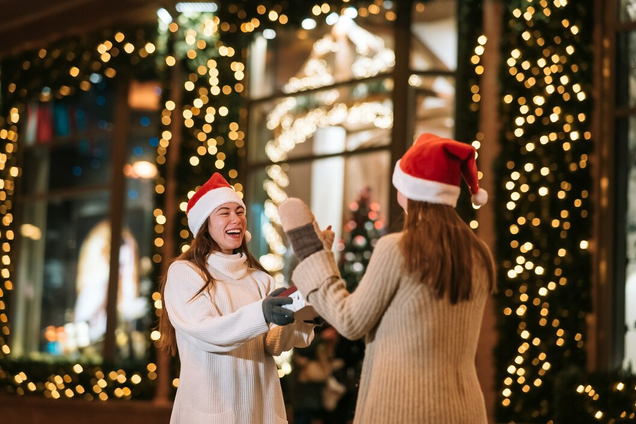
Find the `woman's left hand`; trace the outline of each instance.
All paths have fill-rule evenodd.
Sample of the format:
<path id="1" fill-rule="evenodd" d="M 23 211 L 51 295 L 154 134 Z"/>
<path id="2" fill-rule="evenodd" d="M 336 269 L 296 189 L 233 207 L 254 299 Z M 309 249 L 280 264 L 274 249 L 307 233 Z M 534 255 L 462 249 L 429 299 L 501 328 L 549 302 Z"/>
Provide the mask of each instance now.
<path id="1" fill-rule="evenodd" d="M 324 249 L 328 251 L 332 250 L 333 244 L 335 237 L 335 233 L 331 230 L 331 226 L 330 224 L 327 228 L 321 231 L 322 236 L 321 238 L 323 243 Z"/>

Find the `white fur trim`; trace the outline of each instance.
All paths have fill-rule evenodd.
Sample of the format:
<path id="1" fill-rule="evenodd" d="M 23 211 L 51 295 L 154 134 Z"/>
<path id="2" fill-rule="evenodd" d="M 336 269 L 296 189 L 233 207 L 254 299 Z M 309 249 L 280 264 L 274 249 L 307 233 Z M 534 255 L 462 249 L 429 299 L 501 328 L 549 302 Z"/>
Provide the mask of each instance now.
<path id="1" fill-rule="evenodd" d="M 481 188 L 480 188 L 476 194 L 472 195 L 471 199 L 473 204 L 479 206 L 485 205 L 487 203 L 488 199 L 488 195 L 487 191 Z"/>
<path id="2" fill-rule="evenodd" d="M 245 205 L 243 201 L 235 190 L 229 187 L 219 187 L 208 192 L 199 199 L 190 210 L 187 215 L 189 228 L 194 237 L 196 235 L 203 224 L 212 212 L 217 207 L 226 203 L 237 203 L 245 208 Z"/>
<path id="3" fill-rule="evenodd" d="M 395 167 L 392 180 L 395 187 L 406 197 L 412 200 L 422 201 L 430 203 L 449 205 L 455 207 L 460 194 L 460 187 L 448 184 L 417 178 L 407 174 L 400 169 L 400 161 L 398 161 Z"/>
<path id="4" fill-rule="evenodd" d="M 251 239 L 251 237 L 252 237 L 250 232 L 246 230 L 244 234 L 244 238 L 246 243 L 249 243 Z"/>

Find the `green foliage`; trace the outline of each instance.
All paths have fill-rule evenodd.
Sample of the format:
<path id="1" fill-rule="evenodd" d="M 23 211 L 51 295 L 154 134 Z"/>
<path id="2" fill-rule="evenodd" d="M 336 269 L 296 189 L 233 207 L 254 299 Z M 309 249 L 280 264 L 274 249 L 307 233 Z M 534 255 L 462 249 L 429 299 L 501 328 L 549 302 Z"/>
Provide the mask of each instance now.
<path id="1" fill-rule="evenodd" d="M 501 152 L 497 166 L 498 189 L 496 195 L 499 278 L 496 313 L 499 317 L 499 342 L 496 351 L 498 402 L 496 416 L 498 421 L 546 422 L 558 415 L 557 411 L 565 406 L 555 401 L 561 373 L 567 368 L 585 369 L 586 314 L 590 312 L 590 255 L 585 245 L 591 234 L 590 192 L 592 185 L 587 161 L 593 145 L 590 132 L 592 105 L 592 20 L 593 2 L 589 0 L 570 2 L 560 7 L 551 2 L 540 3 L 517 0 L 506 3 L 501 48 L 500 86 L 501 90 Z"/>

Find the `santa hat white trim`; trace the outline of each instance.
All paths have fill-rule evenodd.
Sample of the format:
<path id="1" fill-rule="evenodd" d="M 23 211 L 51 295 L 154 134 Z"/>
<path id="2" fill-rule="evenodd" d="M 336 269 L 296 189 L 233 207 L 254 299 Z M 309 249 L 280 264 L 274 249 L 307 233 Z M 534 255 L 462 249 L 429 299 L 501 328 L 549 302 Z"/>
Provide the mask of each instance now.
<path id="1" fill-rule="evenodd" d="M 196 201 L 187 214 L 189 229 L 195 237 L 201 227 L 206 221 L 210 214 L 218 207 L 226 203 L 237 203 L 245 208 L 245 205 L 242 199 L 234 189 L 229 187 L 219 187 L 208 192 Z"/>
<path id="2" fill-rule="evenodd" d="M 431 203 L 448 205 L 456 207 L 460 192 L 460 187 L 439 182 L 417 178 L 405 173 L 400 166 L 401 160 L 398 160 L 395 167 L 392 180 L 394 185 L 403 195 L 412 200 L 422 201 Z"/>

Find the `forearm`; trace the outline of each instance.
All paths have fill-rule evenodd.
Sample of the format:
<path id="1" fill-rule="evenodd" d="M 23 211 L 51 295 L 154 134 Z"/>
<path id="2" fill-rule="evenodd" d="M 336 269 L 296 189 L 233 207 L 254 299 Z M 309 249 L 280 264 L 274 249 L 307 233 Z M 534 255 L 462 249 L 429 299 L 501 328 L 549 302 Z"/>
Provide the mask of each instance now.
<path id="1" fill-rule="evenodd" d="M 314 331 L 315 325 L 302 322 L 297 322 L 282 327 L 273 325 L 267 334 L 265 344 L 265 350 L 272 355 L 276 356 L 295 347 L 306 347 L 311 343 L 314 337 Z"/>

